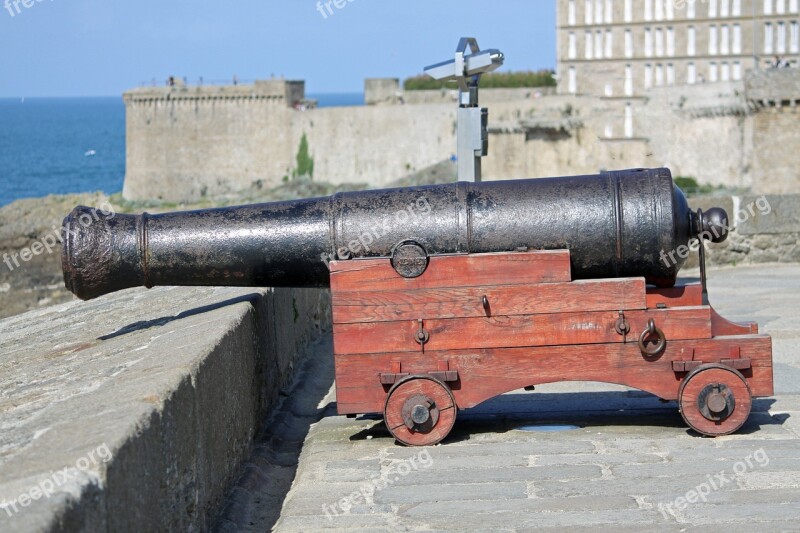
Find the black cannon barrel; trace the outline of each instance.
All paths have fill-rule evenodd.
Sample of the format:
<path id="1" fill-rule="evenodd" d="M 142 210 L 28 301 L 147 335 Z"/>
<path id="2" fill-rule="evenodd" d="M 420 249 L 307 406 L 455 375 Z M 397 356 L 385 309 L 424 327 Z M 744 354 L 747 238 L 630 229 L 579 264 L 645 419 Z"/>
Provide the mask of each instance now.
<path id="1" fill-rule="evenodd" d="M 690 211 L 683 193 L 674 185 L 668 169 L 637 169 L 586 176 L 452 184 L 342 193 L 328 197 L 205 210 L 136 216 L 101 212 L 78 206 L 64 221 L 65 237 L 62 260 L 66 287 L 84 300 L 133 286 L 196 285 L 321 287 L 329 285 L 329 260 L 389 256 L 398 243 L 409 240 L 419 243 L 430 254 L 499 252 L 523 249 L 570 249 L 573 279 L 631 276 L 643 276 L 659 286 L 672 286 L 685 259 L 678 254 L 668 255 L 710 226 Z M 726 214 L 718 209 L 712 240 L 719 242 L 725 238 Z"/>

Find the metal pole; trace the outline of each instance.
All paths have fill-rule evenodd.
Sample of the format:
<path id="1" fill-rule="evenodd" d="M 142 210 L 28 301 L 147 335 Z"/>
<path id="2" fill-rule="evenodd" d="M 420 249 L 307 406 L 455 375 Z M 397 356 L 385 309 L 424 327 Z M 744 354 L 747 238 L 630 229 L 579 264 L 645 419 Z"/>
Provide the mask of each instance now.
<path id="1" fill-rule="evenodd" d="M 457 120 L 457 168 L 459 181 L 481 182 L 481 158 L 488 154 L 488 109 L 479 107 L 479 84 L 481 75 L 497 69 L 503 64 L 504 56 L 500 51 L 494 49 L 481 52 L 476 38 L 461 38 L 457 47 L 454 59 L 427 67 L 425 73 L 440 81 L 457 81 L 459 90 Z M 466 54 L 468 47 L 470 54 Z"/>

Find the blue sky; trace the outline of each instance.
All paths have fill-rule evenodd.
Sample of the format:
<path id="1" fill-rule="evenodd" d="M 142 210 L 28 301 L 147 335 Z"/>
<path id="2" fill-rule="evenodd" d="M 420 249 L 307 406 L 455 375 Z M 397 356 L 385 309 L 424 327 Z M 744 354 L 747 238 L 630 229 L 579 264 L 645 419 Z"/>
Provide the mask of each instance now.
<path id="1" fill-rule="evenodd" d="M 505 71 L 555 67 L 555 0 L 339 0 L 345 6 L 324 17 L 317 9 L 317 0 L 23 0 L 33 4 L 28 9 L 19 1 L 19 14 L 12 4 L 13 17 L 0 0 L 0 97 L 79 96 L 115 95 L 155 77 L 160 83 L 171 74 L 194 81 L 201 76 L 208 80 L 268 78 L 272 74 L 307 80 L 307 92 L 361 92 L 364 77 L 405 77 L 419 73 L 423 66 L 450 58 L 461 35 L 476 36 L 483 48 L 500 48 L 507 56 Z"/>

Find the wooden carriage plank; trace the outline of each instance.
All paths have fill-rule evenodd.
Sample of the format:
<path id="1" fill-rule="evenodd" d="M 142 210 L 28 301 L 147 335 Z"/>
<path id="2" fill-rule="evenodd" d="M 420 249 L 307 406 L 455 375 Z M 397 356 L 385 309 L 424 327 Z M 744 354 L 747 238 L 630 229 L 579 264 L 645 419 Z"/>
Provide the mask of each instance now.
<path id="1" fill-rule="evenodd" d="M 683 358 L 693 350 L 699 359 L 709 362 L 716 362 L 727 357 L 731 347 L 740 347 L 742 357 L 751 359 L 752 368 L 742 371 L 755 397 L 771 396 L 773 392 L 771 338 L 766 335 L 748 335 L 699 340 L 669 341 L 664 354 L 655 360 L 647 361 L 641 355 L 636 344 L 607 344 L 587 346 L 566 346 L 445 351 L 420 353 L 402 353 L 336 356 L 337 402 L 340 414 L 381 412 L 389 386 L 380 385 L 378 374 L 391 366 L 393 361 L 402 361 L 403 371 L 412 374 L 436 370 L 438 361 L 447 360 L 451 368 L 459 371 L 459 380 L 451 385 L 459 408 L 469 408 L 500 394 L 530 385 L 564 381 L 595 381 L 622 384 L 652 393 L 664 399 L 676 399 L 680 383 L 685 374 L 672 372 L 672 362 Z"/>
<path id="2" fill-rule="evenodd" d="M 562 313 L 506 317 L 443 319 L 423 320 L 421 325 L 430 336 L 424 350 L 474 349 L 525 346 L 551 346 L 571 344 L 593 344 L 621 342 L 625 339 L 614 330 L 619 313 L 606 311 L 586 313 Z M 334 350 L 336 354 L 346 354 L 421 351 L 422 347 L 414 339 L 421 326 L 417 320 L 394 322 L 334 324 Z M 657 327 L 663 331 L 667 340 L 711 338 L 710 306 L 626 312 L 625 317 L 631 328 L 626 340 L 636 345 L 639 335 L 646 329 L 648 319 L 653 318 Z"/>
<path id="3" fill-rule="evenodd" d="M 712 313 L 711 317 L 712 321 L 712 332 L 713 336 L 733 335 L 737 335 L 758 334 L 758 324 L 754 322 L 735 323 L 728 320 L 721 316 L 712 308 Z"/>
<path id="4" fill-rule="evenodd" d="M 387 258 L 365 259 L 330 262 L 331 288 L 334 294 L 345 291 L 410 290 L 414 289 L 471 286 L 490 286 L 516 284 L 523 285 L 572 281 L 569 250 L 527 252 L 432 256 L 428 267 L 424 274 L 417 278 L 409 279 L 403 278 L 396 273 Z"/>
<path id="5" fill-rule="evenodd" d="M 657 308 L 658 304 L 664 305 L 668 308 L 674 307 L 693 306 L 698 306 L 703 305 L 702 296 L 702 286 L 700 282 L 665 288 L 648 287 L 646 296 L 647 304 L 647 308 Z"/>
<path id="6" fill-rule="evenodd" d="M 484 317 L 494 315 L 510 316 L 555 313 L 646 309 L 644 278 L 620 278 L 601 280 L 583 280 L 566 283 L 552 283 L 518 286 L 495 286 L 409 290 L 334 292 L 332 296 L 333 308 L 333 322 L 340 323 L 376 322 L 436 318 L 453 318 Z"/>

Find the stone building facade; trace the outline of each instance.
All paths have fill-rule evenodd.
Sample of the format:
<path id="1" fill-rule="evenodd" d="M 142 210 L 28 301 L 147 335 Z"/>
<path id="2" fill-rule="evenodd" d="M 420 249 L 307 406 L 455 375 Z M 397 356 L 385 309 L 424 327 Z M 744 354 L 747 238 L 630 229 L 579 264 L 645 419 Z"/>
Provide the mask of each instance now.
<path id="1" fill-rule="evenodd" d="M 800 62 L 800 0 L 557 0 L 557 42 L 559 92 L 563 94 L 581 94 L 612 98 L 641 97 L 650 89 L 663 86 L 686 85 L 743 80 L 746 70 L 772 68 L 778 59 L 782 65 L 797 67 Z"/>

